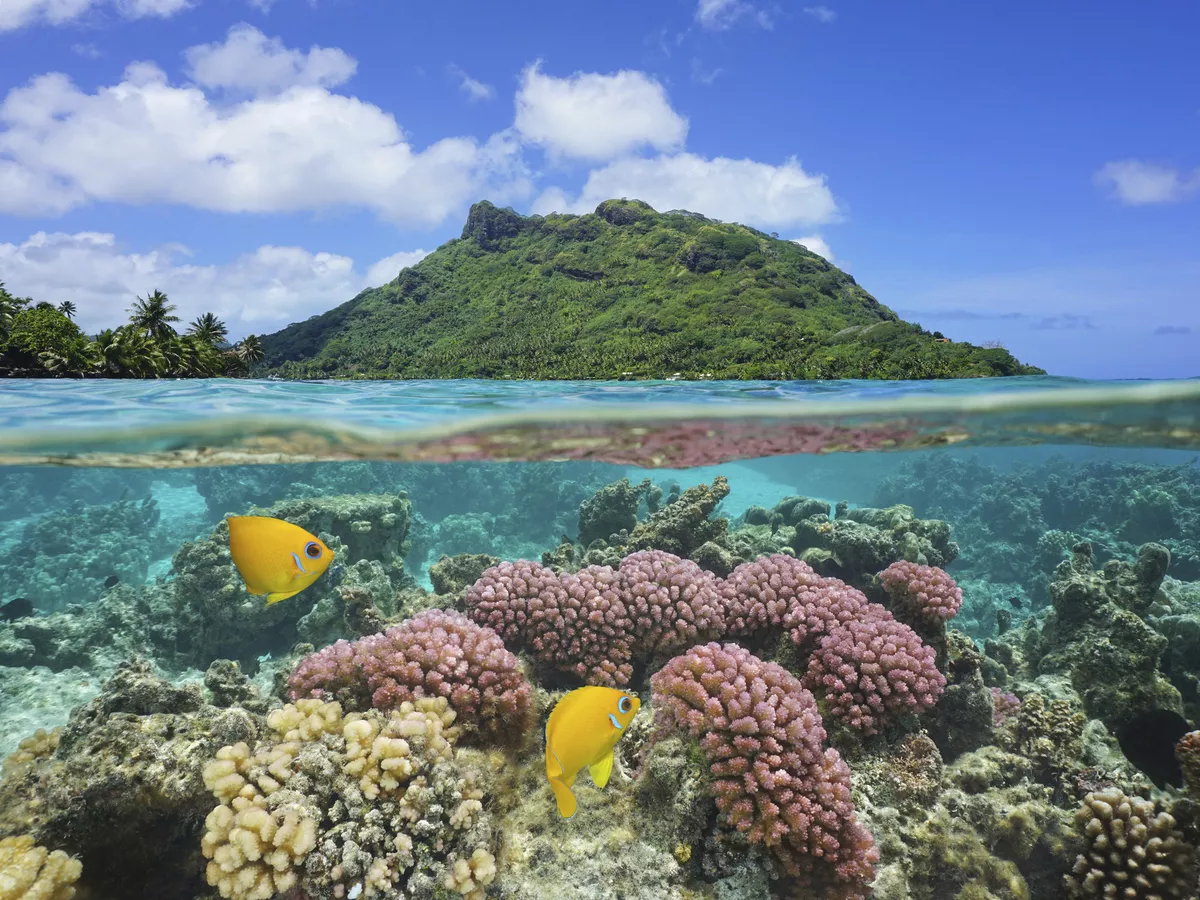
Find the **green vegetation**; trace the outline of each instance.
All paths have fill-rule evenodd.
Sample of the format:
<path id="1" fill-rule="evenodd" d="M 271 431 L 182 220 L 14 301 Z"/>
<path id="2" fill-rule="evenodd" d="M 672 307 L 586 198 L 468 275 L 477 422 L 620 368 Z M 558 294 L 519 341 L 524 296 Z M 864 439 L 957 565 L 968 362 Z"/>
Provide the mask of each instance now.
<path id="1" fill-rule="evenodd" d="M 244 376 L 263 356 L 261 341 L 253 334 L 231 348 L 226 341 L 227 327 L 210 312 L 196 319 L 184 335 L 178 334 L 172 324 L 179 321 L 166 295 L 156 290 L 130 307 L 130 324 L 106 330 L 92 338 L 86 337 L 73 320 L 77 307 L 69 300 L 56 307 L 46 302 L 33 303 L 32 299 L 13 297 L 0 282 L 0 377 L 92 377 L 123 378 Z"/>
<path id="2" fill-rule="evenodd" d="M 900 319 L 855 283 L 853 278 L 797 244 L 740 225 L 720 223 L 689 212 L 658 213 L 641 201 L 609 200 L 588 215 L 521 216 L 483 201 L 473 206 L 461 237 L 451 241 L 385 286 L 365 291 L 341 306 L 263 338 L 264 368 L 286 377 L 523 378 L 713 377 L 718 378 L 931 378 L 1042 374 L 1040 369 L 1020 364 L 1006 350 L 953 342 Z"/>

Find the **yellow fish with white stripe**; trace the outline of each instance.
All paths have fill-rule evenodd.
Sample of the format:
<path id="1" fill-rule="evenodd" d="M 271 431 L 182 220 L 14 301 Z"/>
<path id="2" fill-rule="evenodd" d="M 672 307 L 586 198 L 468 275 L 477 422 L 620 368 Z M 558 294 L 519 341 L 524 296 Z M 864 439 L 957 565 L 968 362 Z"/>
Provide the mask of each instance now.
<path id="1" fill-rule="evenodd" d="M 247 591 L 255 595 L 266 595 L 266 603 L 270 605 L 291 597 L 313 584 L 325 571 L 333 560 L 333 552 L 319 539 L 297 525 L 273 517 L 251 516 L 232 516 L 227 519 L 230 532 L 230 551 L 234 563 L 245 582 Z"/>
<path id="2" fill-rule="evenodd" d="M 557 703 L 547 722 L 545 755 L 547 777 L 556 799 L 559 812 L 565 819 L 573 816 L 578 805 L 571 788 L 581 768 L 587 767 L 596 786 L 604 789 L 612 772 L 614 747 L 640 708 L 638 698 L 622 690 L 599 686 L 585 686 L 570 692 Z"/>

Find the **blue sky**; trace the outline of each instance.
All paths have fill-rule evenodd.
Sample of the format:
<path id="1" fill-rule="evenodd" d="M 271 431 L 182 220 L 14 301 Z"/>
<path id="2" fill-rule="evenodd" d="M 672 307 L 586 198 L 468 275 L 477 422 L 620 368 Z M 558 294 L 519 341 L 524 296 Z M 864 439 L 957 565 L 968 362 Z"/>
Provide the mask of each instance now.
<path id="1" fill-rule="evenodd" d="M 460 232 L 470 202 L 485 198 L 526 211 L 587 211 L 608 196 L 641 197 L 659 209 L 684 208 L 800 239 L 852 273 L 866 289 L 903 316 L 959 339 L 1002 342 L 1020 358 L 1059 374 L 1093 377 L 1200 376 L 1200 66 L 1194 46 L 1200 11 L 1194 4 L 981 4 L 671 0 L 596 4 L 286 0 L 4 0 L 0 17 L 0 277 L 15 294 L 76 302 L 89 330 L 117 323 L 136 294 L 163 288 L 188 318 L 212 308 L 229 321 L 234 335 L 271 331 L 342 302 Z"/>

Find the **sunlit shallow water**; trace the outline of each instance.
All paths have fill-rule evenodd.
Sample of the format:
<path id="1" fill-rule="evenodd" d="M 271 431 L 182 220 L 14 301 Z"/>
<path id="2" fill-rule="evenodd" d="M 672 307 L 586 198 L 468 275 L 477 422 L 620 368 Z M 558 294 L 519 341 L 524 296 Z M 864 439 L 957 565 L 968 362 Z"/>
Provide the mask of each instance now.
<path id="1" fill-rule="evenodd" d="M 1164 834 L 1184 897 L 1199 829 L 1174 746 L 1200 713 L 1200 381 L 1107 383 L 1035 378 L 924 383 L 118 382 L 0 382 L 0 603 L 23 599 L 0 620 L 0 753 L 38 730 L 68 724 L 68 741 L 9 764 L 0 792 L 0 836 L 23 832 L 82 861 L 81 885 L 90 897 L 216 897 L 198 849 L 218 800 L 200 774 L 222 746 L 256 739 L 229 729 L 235 713 L 269 736 L 262 712 L 288 700 L 286 679 L 304 655 L 443 608 L 476 616 L 469 590 L 490 563 L 525 559 L 565 581 L 649 549 L 694 562 L 726 600 L 777 587 L 761 559 L 800 558 L 822 585 L 842 584 L 909 625 L 948 683 L 920 714 L 882 713 L 879 734 L 864 734 L 821 680 L 806 680 L 819 652 L 779 621 L 752 635 L 729 624 L 635 659 L 627 685 L 643 702 L 634 731 L 618 744 L 618 773 L 602 793 L 580 775 L 578 815 L 561 822 L 546 783 L 541 737 L 549 701 L 592 678 L 551 663 L 535 641 L 507 638 L 537 694 L 503 761 L 455 757 L 485 785 L 479 823 L 459 829 L 426 810 L 424 831 L 389 819 L 390 850 L 344 859 L 345 811 L 315 788 L 306 801 L 324 843 L 291 865 L 308 897 L 365 896 L 371 860 L 392 874 L 374 897 L 424 897 L 477 848 L 494 855 L 496 880 L 478 886 L 490 897 L 821 897 L 850 889 L 819 863 L 798 882 L 779 852 L 732 834 L 711 798 L 713 774 L 701 748 L 650 736 L 650 719 L 670 704 L 652 691 L 649 677 L 712 636 L 784 667 L 797 692 L 812 688 L 830 747 L 845 761 L 857 817 L 881 853 L 872 865 L 879 897 L 954 897 L 970 883 L 993 897 L 1068 897 L 1092 819 L 1075 815 L 1116 792 L 1175 818 Z M 296 520 L 334 547 L 338 564 L 306 591 L 270 608 L 248 595 L 229 558 L 224 516 L 251 512 Z M 961 609 L 944 626 L 920 620 L 877 577 L 901 559 L 943 569 L 962 591 Z M 102 786 L 109 806 L 45 814 L 49 799 L 94 795 Z M 412 865 L 396 856 L 398 828 L 417 841 Z M 236 687 L 216 660 L 233 660 L 252 681 Z M 137 658 L 148 667 L 108 682 L 119 664 Z M 138 761 L 173 758 L 166 770 Z"/>

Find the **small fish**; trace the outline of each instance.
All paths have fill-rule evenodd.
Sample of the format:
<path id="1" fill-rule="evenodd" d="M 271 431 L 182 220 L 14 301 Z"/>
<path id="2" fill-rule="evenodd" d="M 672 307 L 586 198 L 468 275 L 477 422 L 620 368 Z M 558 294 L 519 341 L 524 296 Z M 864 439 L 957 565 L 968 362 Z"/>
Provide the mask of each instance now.
<path id="1" fill-rule="evenodd" d="M 1022 606 L 1022 599 L 1018 596 L 1014 596 L 1007 598 L 1007 602 L 1015 608 L 1019 610 Z"/>
<path id="2" fill-rule="evenodd" d="M 612 772 L 614 747 L 641 706 L 638 698 L 618 689 L 598 686 L 585 686 L 570 692 L 557 703 L 547 722 L 545 755 L 547 776 L 562 818 L 572 818 L 578 805 L 571 788 L 580 770 L 587 767 L 597 788 L 604 788 Z"/>
<path id="3" fill-rule="evenodd" d="M 255 595 L 266 595 L 267 605 L 288 599 L 311 585 L 323 574 L 333 560 L 333 552 L 319 539 L 297 525 L 272 517 L 248 516 L 228 517 L 230 532 L 230 551 L 235 565 L 245 581 L 248 592 Z"/>
<path id="4" fill-rule="evenodd" d="M 109 589 L 113 587 L 118 584 L 120 580 L 117 575 L 113 574 L 106 579 L 104 583 L 104 588 Z"/>
<path id="5" fill-rule="evenodd" d="M 0 605 L 0 618 L 9 621 L 15 621 L 24 618 L 33 616 L 33 603 L 28 599 L 23 597 L 19 597 Z"/>

